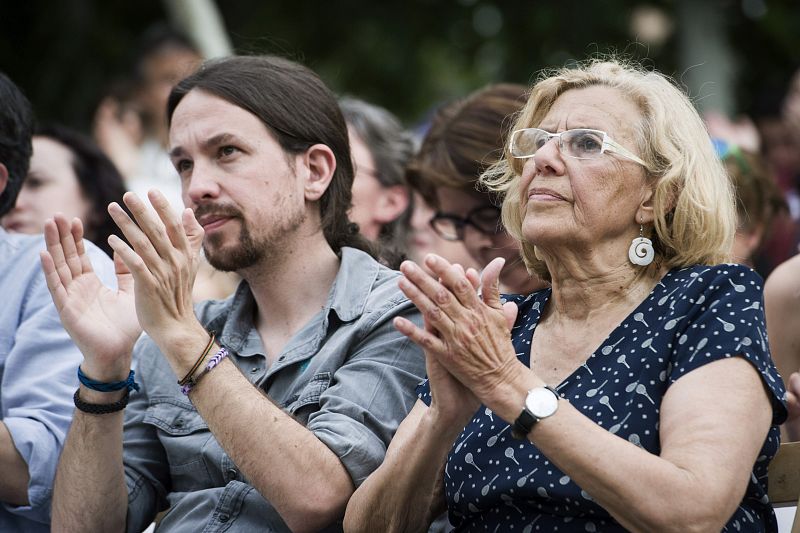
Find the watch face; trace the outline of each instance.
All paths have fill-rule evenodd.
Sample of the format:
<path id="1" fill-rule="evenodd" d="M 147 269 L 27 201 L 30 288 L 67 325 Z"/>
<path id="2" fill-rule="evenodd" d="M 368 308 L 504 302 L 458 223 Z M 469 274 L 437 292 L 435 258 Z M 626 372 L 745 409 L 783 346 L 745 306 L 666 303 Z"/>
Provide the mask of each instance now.
<path id="1" fill-rule="evenodd" d="M 558 407 L 558 396 L 548 389 L 543 387 L 539 387 L 530 391 L 526 399 L 526 407 L 535 417 L 540 419 L 548 417 L 554 414 Z"/>

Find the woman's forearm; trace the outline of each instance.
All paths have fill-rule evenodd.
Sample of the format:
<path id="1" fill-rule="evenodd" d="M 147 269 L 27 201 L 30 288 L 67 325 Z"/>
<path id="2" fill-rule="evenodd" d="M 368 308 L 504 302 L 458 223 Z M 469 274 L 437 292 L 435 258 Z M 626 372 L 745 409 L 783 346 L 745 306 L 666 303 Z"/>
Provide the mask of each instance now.
<path id="1" fill-rule="evenodd" d="M 552 462 L 627 529 L 634 531 L 707 531 L 721 529 L 740 503 L 757 456 L 766 436 L 771 420 L 770 404 L 756 370 L 743 358 L 731 358 L 710 363 L 689 373 L 672 385 L 662 400 L 659 427 L 661 448 L 659 456 L 607 431 L 563 399 L 556 414 L 536 424 L 528 437 Z M 513 420 L 521 408 L 525 395 L 524 388 L 515 401 L 510 393 L 501 401 L 487 401 L 486 405 L 505 420 Z"/>
<path id="2" fill-rule="evenodd" d="M 384 462 L 355 492 L 348 503 L 344 523 L 344 530 L 349 533 L 379 531 L 396 532 L 427 531 L 431 520 L 445 508 L 439 487 L 442 482 L 443 470 L 447 455 L 460 428 L 442 426 L 426 405 L 419 401 L 399 428 L 388 450 Z"/>

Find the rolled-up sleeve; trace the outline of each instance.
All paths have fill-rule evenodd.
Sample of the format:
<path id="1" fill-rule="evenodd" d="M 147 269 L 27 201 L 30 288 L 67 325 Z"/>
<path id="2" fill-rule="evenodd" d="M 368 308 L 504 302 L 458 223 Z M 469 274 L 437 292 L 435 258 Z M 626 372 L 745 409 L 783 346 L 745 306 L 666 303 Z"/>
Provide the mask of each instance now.
<path id="1" fill-rule="evenodd" d="M 124 438 L 124 450 L 125 480 L 128 494 L 127 531 L 132 533 L 144 530 L 159 511 L 167 507 L 166 496 L 169 483 L 169 475 L 167 457 L 153 426 L 145 423 L 146 414 L 149 403 L 148 382 L 140 378 L 140 391 L 131 394 L 130 401 L 125 411 Z M 134 367 L 152 366 L 157 349 L 151 339 L 143 335 L 139 340 L 134 350 Z"/>
<path id="2" fill-rule="evenodd" d="M 421 349 L 395 329 L 391 320 L 396 316 L 402 316 L 420 325 L 422 320 L 416 309 L 407 301 L 375 321 L 370 332 L 355 348 L 344 364 L 333 374 L 330 386 L 320 394 L 320 410 L 310 415 L 307 427 L 338 456 L 350 475 L 356 487 L 382 463 L 387 447 L 398 427 L 416 401 L 415 389 L 425 372 L 424 358 Z"/>
<path id="3" fill-rule="evenodd" d="M 8 429 L 16 448 L 28 466 L 29 476 L 28 496 L 29 506 L 17 506 L 3 505 L 6 510 L 16 515 L 39 522 L 48 523 L 50 519 L 50 502 L 56 466 L 71 420 L 73 409 L 72 396 L 78 385 L 76 371 L 83 357 L 63 328 L 47 288 L 41 268 L 37 266 L 39 271 L 33 278 L 20 313 L 20 321 L 9 347 L 4 366 L 0 388 L 2 407 L 2 420 Z M 103 282 L 110 285 L 115 283 L 113 264 L 107 256 L 91 245 L 89 251 L 96 272 Z"/>

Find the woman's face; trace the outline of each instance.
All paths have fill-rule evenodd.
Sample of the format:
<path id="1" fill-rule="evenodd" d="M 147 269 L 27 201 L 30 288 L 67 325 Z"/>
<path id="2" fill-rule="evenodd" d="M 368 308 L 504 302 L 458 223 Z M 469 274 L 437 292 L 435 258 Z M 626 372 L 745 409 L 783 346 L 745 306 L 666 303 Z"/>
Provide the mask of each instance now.
<path id="1" fill-rule="evenodd" d="M 483 267 L 496 257 L 505 257 L 508 265 L 520 261 L 519 248 L 516 242 L 503 229 L 491 234 L 480 230 L 470 224 L 465 224 L 463 232 L 463 242 L 466 249 L 479 265 Z M 494 205 L 488 195 L 478 192 L 468 192 L 452 188 L 438 187 L 436 192 L 441 212 L 464 219 L 477 210 L 483 208 L 490 207 Z M 502 228 L 498 209 L 497 227 Z"/>
<path id="2" fill-rule="evenodd" d="M 562 154 L 555 137 L 537 151 L 536 156 L 527 160 L 523 168 L 520 186 L 520 207 L 523 215 L 522 232 L 528 241 L 544 249 L 572 248 L 576 250 L 594 252 L 600 244 L 627 247 L 638 232 L 638 224 L 652 222 L 651 210 L 639 208 L 652 194 L 645 181 L 646 173 L 642 166 L 615 153 L 605 152 L 595 159 L 576 159 Z M 619 90 L 604 86 L 568 90 L 559 97 L 538 127 L 554 134 L 579 127 L 605 131 L 610 138 L 640 157 L 635 137 L 635 129 L 642 119 L 639 109 Z"/>
<path id="3" fill-rule="evenodd" d="M 376 162 L 369 148 L 357 133 L 348 126 L 350 143 L 354 169 L 354 179 L 352 187 L 352 207 L 349 214 L 351 221 L 357 223 L 362 234 L 369 239 L 374 241 L 378 239 L 383 228 L 403 215 L 409 206 L 410 196 L 408 188 L 403 185 L 384 186 L 379 179 Z"/>
<path id="4" fill-rule="evenodd" d="M 503 229 L 499 208 L 495 225 L 499 231 L 489 233 L 480 230 L 471 224 L 465 224 L 463 230 L 463 244 L 470 256 L 481 269 L 494 259 L 501 256 L 505 259 L 505 265 L 500 275 L 502 291 L 523 294 L 537 290 L 543 286 L 539 280 L 530 276 L 521 258 L 519 244 Z M 439 187 L 436 191 L 441 212 L 465 219 L 478 210 L 489 208 L 494 205 L 488 195 L 480 192 L 466 192 L 458 189 Z"/>
<path id="5" fill-rule="evenodd" d="M 428 253 L 435 253 L 443 257 L 452 263 L 458 263 L 466 269 L 470 267 L 478 269 L 483 267 L 475 262 L 460 241 L 449 241 L 442 238 L 434 231 L 430 224 L 430 220 L 435 215 L 435 210 L 425 202 L 424 198 L 419 193 L 413 192 L 414 206 L 410 222 L 411 228 L 408 246 L 408 258 L 420 264 Z"/>
<path id="6" fill-rule="evenodd" d="M 62 144 L 47 137 L 34 136 L 32 141 L 33 149 L 29 172 L 24 181 L 15 206 L 2 220 L 3 227 L 10 231 L 24 233 L 41 233 L 46 219 L 51 218 L 57 211 L 64 214 L 70 219 L 76 216 L 86 222 L 90 206 L 81 189 L 72 164 L 73 156 L 70 150 Z"/>
<path id="7" fill-rule="evenodd" d="M 359 225 L 359 229 L 364 236 L 373 241 L 379 237 L 382 224 L 378 211 L 381 207 L 381 198 L 384 188 L 376 176 L 376 167 L 374 159 L 368 147 L 352 129 L 348 127 L 351 151 L 354 167 L 354 178 L 352 188 L 352 207 L 349 213 L 350 220 Z"/>

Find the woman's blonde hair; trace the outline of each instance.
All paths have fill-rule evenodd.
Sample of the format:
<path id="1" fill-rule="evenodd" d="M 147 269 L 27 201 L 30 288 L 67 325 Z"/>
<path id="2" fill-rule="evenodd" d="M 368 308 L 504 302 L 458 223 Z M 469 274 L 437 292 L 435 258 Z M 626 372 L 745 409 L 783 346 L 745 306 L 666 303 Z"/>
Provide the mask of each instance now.
<path id="1" fill-rule="evenodd" d="M 648 179 L 654 188 L 654 232 L 650 234 L 656 253 L 656 263 L 672 268 L 700 264 L 717 264 L 729 260 L 736 224 L 733 190 L 726 173 L 715 152 L 702 120 L 687 96 L 664 75 L 613 59 L 600 59 L 561 69 L 553 73 L 543 73 L 532 89 L 526 105 L 516 118 L 512 130 L 538 126 L 561 94 L 569 90 L 597 86 L 613 87 L 630 99 L 641 110 L 642 118 L 636 129 L 637 152 L 647 164 Z M 514 159 L 506 146 L 503 158 L 480 178 L 487 187 L 504 195 L 503 221 L 509 233 L 521 242 L 523 260 L 530 271 L 549 281 L 550 275 L 544 262 L 538 259 L 533 245 L 525 242 L 522 232 L 519 183 L 524 160 Z"/>

